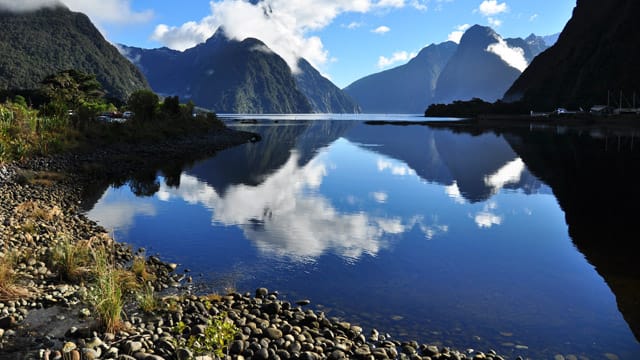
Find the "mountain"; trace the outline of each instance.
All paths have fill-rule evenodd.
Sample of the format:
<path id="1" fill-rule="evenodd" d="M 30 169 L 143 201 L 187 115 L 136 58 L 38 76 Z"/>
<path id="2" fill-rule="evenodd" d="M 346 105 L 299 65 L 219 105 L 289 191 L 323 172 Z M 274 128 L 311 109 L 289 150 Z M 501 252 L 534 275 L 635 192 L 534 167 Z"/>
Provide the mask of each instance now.
<path id="1" fill-rule="evenodd" d="M 475 25 L 467 30 L 462 37 L 456 51 L 442 71 L 436 85 L 435 102 L 442 103 L 449 103 L 455 100 L 468 100 L 474 98 L 479 98 L 491 102 L 501 98 L 505 91 L 522 72 L 508 63 L 499 55 L 494 52 L 488 51 L 490 45 L 503 43 L 502 51 L 506 47 L 506 43 L 492 28 Z"/>
<path id="2" fill-rule="evenodd" d="M 295 74 L 295 79 L 299 89 L 307 98 L 311 104 L 314 112 L 325 113 L 359 113 L 361 110 L 359 105 L 348 95 L 329 80 L 324 77 L 305 59 L 299 59 L 298 65 L 301 73 Z"/>
<path id="3" fill-rule="evenodd" d="M 538 55 L 544 51 L 549 47 L 545 42 L 544 37 L 537 36 L 532 33 L 528 37 L 524 39 L 520 38 L 509 38 L 505 39 L 506 43 L 512 48 L 521 48 L 524 52 L 524 56 L 528 63 L 529 63 Z"/>
<path id="4" fill-rule="evenodd" d="M 553 46 L 557 41 L 559 37 L 560 33 L 557 33 L 549 35 L 543 36 L 542 36 L 544 43 L 549 47 Z"/>
<path id="5" fill-rule="evenodd" d="M 311 105 L 303 93 L 299 91 L 288 64 L 259 40 L 251 38 L 240 41 L 230 40 L 221 28 L 205 42 L 183 52 L 176 51 L 165 48 L 149 50 L 122 46 L 124 54 L 136 64 L 146 76 L 154 91 L 164 95 L 177 95 L 183 99 L 191 99 L 199 106 L 223 113 L 307 113 L 312 111 Z"/>
<path id="6" fill-rule="evenodd" d="M 587 108 L 591 105 L 606 102 L 608 90 L 617 93 L 621 90 L 629 99 L 634 91 L 640 90 L 640 47 L 640 26 L 637 21 L 637 15 L 640 11 L 640 2 L 633 0 L 613 0 L 604 2 L 593 0 L 578 0 L 572 16 L 560 35 L 555 45 L 536 58 L 526 70 L 508 90 L 504 96 L 505 101 L 521 100 L 536 110 L 551 110 L 557 107 L 575 108 L 580 107 Z"/>
<path id="7" fill-rule="evenodd" d="M 422 49 L 418 54 L 406 64 L 379 73 L 373 74 L 358 80 L 346 87 L 344 91 L 356 100 L 361 106 L 363 111 L 369 113 L 422 113 L 425 107 L 432 102 L 437 80 L 442 70 L 455 51 L 457 46 L 453 41 L 439 44 L 433 44 Z"/>
<path id="8" fill-rule="evenodd" d="M 325 78 L 304 59 L 299 60 L 300 73 L 294 75 L 286 62 L 259 40 L 251 38 L 240 41 L 229 39 L 221 27 L 214 35 L 205 42 L 182 52 L 166 48 L 152 49 L 143 49 L 121 45 L 122 51 L 146 76 L 155 92 L 165 95 L 177 95 L 184 99 L 191 99 L 200 106 L 224 113 L 261 113 L 358 112 L 358 106 L 338 88 Z"/>
<path id="9" fill-rule="evenodd" d="M 28 12 L 13 13 L 0 10 L 0 64 L 0 89 L 33 89 L 38 87 L 40 82 L 47 76 L 64 70 L 73 69 L 83 72 L 94 74 L 110 96 L 125 100 L 134 91 L 149 86 L 141 72 L 119 53 L 117 49 L 105 40 L 86 15 L 73 12 L 61 5 L 57 7 Z"/>

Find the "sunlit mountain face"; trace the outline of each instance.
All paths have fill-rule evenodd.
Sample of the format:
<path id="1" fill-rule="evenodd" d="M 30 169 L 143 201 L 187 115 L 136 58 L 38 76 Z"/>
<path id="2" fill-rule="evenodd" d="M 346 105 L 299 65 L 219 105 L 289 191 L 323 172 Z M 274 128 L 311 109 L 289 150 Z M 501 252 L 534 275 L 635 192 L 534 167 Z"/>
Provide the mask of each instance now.
<path id="1" fill-rule="evenodd" d="M 261 285 L 278 290 L 286 299 L 309 298 L 331 316 L 337 316 L 402 337 L 465 347 L 481 348 L 499 345 L 500 353 L 545 357 L 566 351 L 568 342 L 574 354 L 607 353 L 611 347 L 624 354 L 637 354 L 638 345 L 617 307 L 611 290 L 570 239 L 565 215 L 551 189 L 530 171 L 527 161 L 534 161 L 537 174 L 541 165 L 535 156 L 538 145 L 552 143 L 526 131 L 508 134 L 457 131 L 423 126 L 375 126 L 355 121 L 262 121 L 242 129 L 260 133 L 262 141 L 228 150 L 186 167 L 179 175 L 160 172 L 157 177 L 142 177 L 126 186 L 108 188 L 87 214 L 114 232 L 116 238 L 144 248 L 199 275 L 195 281 L 206 291 L 218 291 L 227 285 L 245 292 Z M 590 340 L 594 336 L 605 340 L 595 346 Z M 556 168 L 549 172 L 559 177 L 562 172 Z"/>

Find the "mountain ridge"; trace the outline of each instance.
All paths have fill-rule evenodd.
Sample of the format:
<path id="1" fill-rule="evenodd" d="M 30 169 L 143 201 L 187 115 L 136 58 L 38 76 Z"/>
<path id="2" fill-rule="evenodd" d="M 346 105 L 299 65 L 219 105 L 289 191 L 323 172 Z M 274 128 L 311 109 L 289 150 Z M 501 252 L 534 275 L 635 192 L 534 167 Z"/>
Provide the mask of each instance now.
<path id="1" fill-rule="evenodd" d="M 503 100 L 510 102 L 519 100 L 540 111 L 552 110 L 558 107 L 576 108 L 581 107 L 587 108 L 592 105 L 606 103 L 608 91 L 622 91 L 630 94 L 640 89 L 640 69 L 637 65 L 640 61 L 640 51 L 637 46 L 640 42 L 640 26 L 636 20 L 636 15 L 640 10 L 640 2 L 629 0 L 615 0 L 604 2 L 598 2 L 594 0 L 578 0 L 571 18 L 561 33 L 556 44 L 537 57 L 505 93 Z"/>
<path id="2" fill-rule="evenodd" d="M 184 99 L 192 99 L 201 106 L 218 112 L 229 113 L 262 113 L 359 112 L 359 106 L 331 82 L 323 76 L 304 59 L 299 60 L 300 72 L 295 75 L 284 60 L 259 39 L 249 38 L 240 41 L 229 39 L 223 29 L 219 28 L 207 41 L 182 52 L 166 48 L 152 49 L 144 49 L 121 45 L 124 53 L 147 77 L 154 91 L 166 95 L 177 95 Z"/>
<path id="3" fill-rule="evenodd" d="M 140 71 L 122 56 L 116 48 L 108 42 L 104 38 L 86 15 L 74 12 L 63 6 L 59 5 L 34 11 L 16 13 L 0 10 L 0 51 L 3 55 L 0 59 L 0 89 L 35 89 L 46 76 L 70 69 L 93 74 L 110 96 L 124 100 L 134 91 L 150 87 Z"/>

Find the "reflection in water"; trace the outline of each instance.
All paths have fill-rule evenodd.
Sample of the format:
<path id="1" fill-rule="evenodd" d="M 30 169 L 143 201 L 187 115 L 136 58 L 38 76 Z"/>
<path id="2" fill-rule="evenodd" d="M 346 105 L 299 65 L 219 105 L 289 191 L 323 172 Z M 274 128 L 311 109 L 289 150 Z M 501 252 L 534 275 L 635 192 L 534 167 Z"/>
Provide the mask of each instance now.
<path id="1" fill-rule="evenodd" d="M 174 257 L 195 272 L 216 273 L 215 277 L 234 278 L 236 288 L 244 290 L 265 285 L 291 297 L 309 297 L 325 305 L 324 309 L 330 316 L 340 316 L 399 335 L 460 347 L 497 348 L 501 353 L 551 359 L 557 353 L 583 355 L 614 353 L 623 358 L 640 354 L 640 349 L 615 306 L 615 299 L 599 275 L 576 249 L 567 234 L 566 215 L 575 242 L 601 270 L 605 267 L 577 237 L 596 225 L 575 226 L 575 198 L 580 197 L 581 207 L 590 213 L 586 188 L 597 197 L 606 190 L 594 184 L 566 187 L 587 176 L 601 155 L 588 154 L 582 162 L 586 167 L 576 172 L 565 164 L 577 153 L 544 137 L 536 138 L 526 131 L 499 135 L 492 133 L 459 133 L 420 126 L 369 126 L 355 122 L 295 122 L 252 127 L 262 135 L 262 142 L 235 148 L 201 162 L 172 178 L 140 176 L 132 188 L 141 193 L 157 191 L 153 197 L 137 198 L 125 188 L 108 190 L 88 215 L 115 229 L 119 239 L 159 251 L 166 258 Z M 551 185 L 559 200 L 530 172 L 531 168 Z M 623 226 L 604 215 L 608 225 Z"/>
<path id="2" fill-rule="evenodd" d="M 182 174 L 181 185 L 178 189 L 162 186 L 158 195 L 162 200 L 169 200 L 175 196 L 191 203 L 198 203 L 214 211 L 213 222 L 225 225 L 237 225 L 242 228 L 246 237 L 252 241 L 259 250 L 268 255 L 284 256 L 299 260 L 311 260 L 320 256 L 329 249 L 333 252 L 347 259 L 358 259 L 363 254 L 374 255 L 387 244 L 382 240 L 385 234 L 398 234 L 404 232 L 405 228 L 400 219 L 371 217 L 364 213 L 343 213 L 334 208 L 329 200 L 315 193 L 327 174 L 327 166 L 319 156 L 302 167 L 298 166 L 299 156 L 293 152 L 286 164 L 258 186 L 236 185 L 230 186 L 221 197 L 212 187 L 192 176 Z"/>

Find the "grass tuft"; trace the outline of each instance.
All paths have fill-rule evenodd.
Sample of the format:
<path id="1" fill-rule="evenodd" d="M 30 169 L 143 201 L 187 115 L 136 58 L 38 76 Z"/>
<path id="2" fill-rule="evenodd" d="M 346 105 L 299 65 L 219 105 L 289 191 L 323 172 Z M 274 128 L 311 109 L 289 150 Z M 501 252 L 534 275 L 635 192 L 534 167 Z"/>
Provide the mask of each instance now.
<path id="1" fill-rule="evenodd" d="M 29 296 L 30 292 L 25 288 L 18 285 L 16 280 L 16 276 L 14 268 L 16 263 L 16 256 L 12 253 L 7 253 L 0 256 L 0 300 L 13 300 Z"/>

